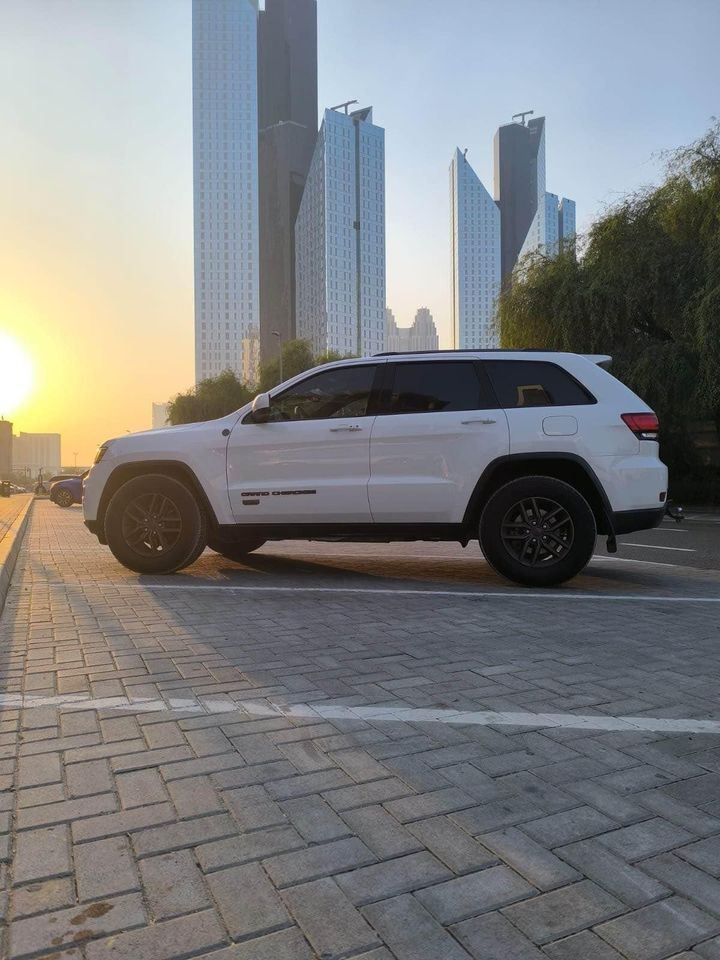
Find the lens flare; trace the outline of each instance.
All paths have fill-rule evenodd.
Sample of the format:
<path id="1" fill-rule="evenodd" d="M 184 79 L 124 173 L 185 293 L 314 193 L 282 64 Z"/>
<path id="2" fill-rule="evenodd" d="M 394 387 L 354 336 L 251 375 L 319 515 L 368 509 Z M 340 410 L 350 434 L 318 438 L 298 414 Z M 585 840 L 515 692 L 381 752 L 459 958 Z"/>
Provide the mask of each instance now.
<path id="1" fill-rule="evenodd" d="M 0 331 L 0 416 L 7 417 L 20 407 L 30 394 L 34 385 L 34 369 L 32 361 L 27 351 L 18 341 L 5 332 Z"/>

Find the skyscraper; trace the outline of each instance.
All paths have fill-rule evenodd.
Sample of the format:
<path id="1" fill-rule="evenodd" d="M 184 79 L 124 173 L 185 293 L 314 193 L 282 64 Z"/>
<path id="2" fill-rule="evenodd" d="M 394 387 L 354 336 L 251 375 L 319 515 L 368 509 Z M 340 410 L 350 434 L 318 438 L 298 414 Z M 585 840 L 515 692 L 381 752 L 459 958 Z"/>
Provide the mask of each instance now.
<path id="1" fill-rule="evenodd" d="M 195 270 L 195 373 L 197 381 L 229 369 L 242 373 L 242 341 L 259 322 L 258 209 L 257 0 L 192 0 L 194 248 Z"/>
<path id="2" fill-rule="evenodd" d="M 561 202 L 557 195 L 546 191 L 545 117 L 540 117 L 519 123 L 515 122 L 501 126 L 496 133 L 494 141 L 495 166 L 494 191 L 501 218 L 501 273 L 503 281 L 510 276 L 517 263 L 530 253 L 540 252 L 550 256 L 556 255 L 563 241 L 575 235 L 575 203 L 565 197 Z"/>
<path id="3" fill-rule="evenodd" d="M 410 327 L 399 327 L 395 320 L 393 312 L 387 307 L 386 312 L 386 337 L 385 350 L 393 352 L 406 352 L 429 351 L 437 350 L 439 346 L 439 340 L 436 327 L 429 309 L 421 306 L 417 311 L 413 323 Z"/>
<path id="4" fill-rule="evenodd" d="M 312 157 L 317 133 L 317 19 L 316 0 L 265 0 L 265 9 L 259 13 L 258 33 L 259 208 L 260 320 L 261 353 L 266 358 L 277 352 L 281 340 L 286 341 L 295 337 L 295 222 Z M 276 330 L 282 337 L 273 336 Z"/>
<path id="5" fill-rule="evenodd" d="M 498 344 L 494 325 L 496 302 L 500 289 L 501 249 L 501 216 L 496 204 L 461 151 L 456 149 L 450 167 L 452 318 L 453 324 L 453 344 L 457 349 L 474 348 L 492 348 Z"/>
<path id="6" fill-rule="evenodd" d="M 384 187 L 384 129 L 372 123 L 372 107 L 344 113 L 337 108 L 325 110 L 295 226 L 297 336 L 310 340 L 316 353 L 332 350 L 344 354 L 364 355 L 381 352 L 385 338 L 385 210 Z"/>

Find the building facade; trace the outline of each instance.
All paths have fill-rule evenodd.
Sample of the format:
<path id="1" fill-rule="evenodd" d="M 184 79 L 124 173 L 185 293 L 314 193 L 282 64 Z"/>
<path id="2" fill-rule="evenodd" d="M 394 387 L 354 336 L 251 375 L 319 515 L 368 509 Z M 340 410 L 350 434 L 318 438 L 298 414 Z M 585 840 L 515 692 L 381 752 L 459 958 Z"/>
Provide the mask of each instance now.
<path id="1" fill-rule="evenodd" d="M 61 472 L 61 435 L 57 433 L 32 433 L 21 432 L 13 439 L 12 462 L 15 473 L 28 473 L 34 479 L 41 470 L 46 480 L 49 476 Z"/>
<path id="2" fill-rule="evenodd" d="M 260 349 L 263 358 L 277 355 L 280 344 L 296 337 L 295 272 L 295 224 L 317 137 L 317 0 L 265 0 L 265 9 L 259 12 L 258 32 L 259 218 Z"/>
<path id="3" fill-rule="evenodd" d="M 261 347 L 258 329 L 251 329 L 242 344 L 242 381 L 251 387 L 256 387 L 259 381 L 259 371 L 261 355 Z"/>
<path id="4" fill-rule="evenodd" d="M 160 402 L 152 402 L 152 429 L 160 429 L 169 425 L 168 420 L 168 404 Z"/>
<path id="5" fill-rule="evenodd" d="M 495 327 L 496 304 L 500 289 L 501 269 L 501 217 L 497 205 L 469 163 L 464 153 L 456 149 L 450 167 L 451 247 L 451 278 L 453 346 L 458 349 L 491 348 L 497 346 L 497 333 Z"/>
<path id="6" fill-rule="evenodd" d="M 567 198 L 559 199 L 557 195 L 546 191 L 546 164 L 545 117 L 538 117 L 522 123 L 515 122 L 501 126 L 496 133 L 494 141 L 495 168 L 494 179 L 494 192 L 501 219 L 501 274 L 503 281 L 509 280 L 516 265 L 528 255 L 536 252 L 549 256 L 556 256 L 563 243 L 575 235 L 575 203 Z"/>
<path id="7" fill-rule="evenodd" d="M 231 369 L 240 375 L 242 370 L 242 343 L 249 329 L 259 325 L 258 129 L 257 68 L 257 0 L 192 0 L 193 152 L 195 300 L 195 382 Z"/>
<path id="8" fill-rule="evenodd" d="M 13 423 L 0 416 L 0 480 L 8 479 L 13 469 Z"/>
<path id="9" fill-rule="evenodd" d="M 439 339 L 436 327 L 429 309 L 421 306 L 417 311 L 412 325 L 406 328 L 398 326 L 392 311 L 387 307 L 386 312 L 386 339 L 385 350 L 392 352 L 410 352 L 433 351 L 439 349 Z"/>
<path id="10" fill-rule="evenodd" d="M 373 123 L 371 107 L 347 113 L 336 109 L 326 109 L 318 136 L 295 227 L 296 328 L 297 336 L 311 341 L 315 353 L 320 354 L 330 350 L 353 355 L 369 355 L 383 351 L 385 343 L 385 219 L 384 130 Z"/>

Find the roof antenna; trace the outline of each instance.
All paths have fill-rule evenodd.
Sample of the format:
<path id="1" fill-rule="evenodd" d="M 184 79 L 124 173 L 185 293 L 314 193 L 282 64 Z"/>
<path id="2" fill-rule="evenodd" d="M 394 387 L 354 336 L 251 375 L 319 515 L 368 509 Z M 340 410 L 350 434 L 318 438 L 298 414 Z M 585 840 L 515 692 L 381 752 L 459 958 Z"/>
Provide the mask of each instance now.
<path id="1" fill-rule="evenodd" d="M 334 111 L 339 109 L 344 108 L 345 115 L 348 115 L 348 107 L 359 102 L 358 100 L 350 100 L 328 108 Z"/>
<path id="2" fill-rule="evenodd" d="M 513 115 L 512 120 L 514 121 L 520 118 L 521 125 L 525 125 L 525 117 L 530 116 L 534 114 L 534 110 L 529 110 Z"/>

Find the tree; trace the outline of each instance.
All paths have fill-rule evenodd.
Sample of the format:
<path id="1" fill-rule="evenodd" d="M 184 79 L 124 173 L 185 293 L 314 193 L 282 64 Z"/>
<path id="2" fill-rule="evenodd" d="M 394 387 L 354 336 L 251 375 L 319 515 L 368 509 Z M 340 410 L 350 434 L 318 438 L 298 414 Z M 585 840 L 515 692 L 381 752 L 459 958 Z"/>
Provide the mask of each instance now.
<path id="1" fill-rule="evenodd" d="M 311 342 L 307 340 L 299 339 L 287 341 L 282 344 L 282 379 L 287 380 L 315 366 L 334 360 L 342 359 L 341 355 L 331 351 L 317 356 L 313 355 Z M 260 367 L 259 387 L 261 391 L 268 391 L 281 382 L 279 357 L 261 362 Z"/>
<path id="2" fill-rule="evenodd" d="M 184 393 L 180 393 L 170 400 L 168 406 L 168 422 L 173 425 L 210 420 L 225 416 L 249 402 L 255 393 L 246 384 L 241 382 L 233 371 L 227 370 L 220 374 L 201 381 L 194 387 Z"/>
<path id="3" fill-rule="evenodd" d="M 524 260 L 499 300 L 499 329 L 503 347 L 534 347 L 613 355 L 613 372 L 657 410 L 661 424 L 662 454 L 675 478 L 707 475 L 708 464 L 689 438 L 692 421 L 713 420 L 720 433 L 720 123 L 716 122 L 702 139 L 666 156 L 666 178 L 659 186 L 629 195 L 592 224 L 579 249 L 565 249 L 555 258 L 536 255 Z"/>

